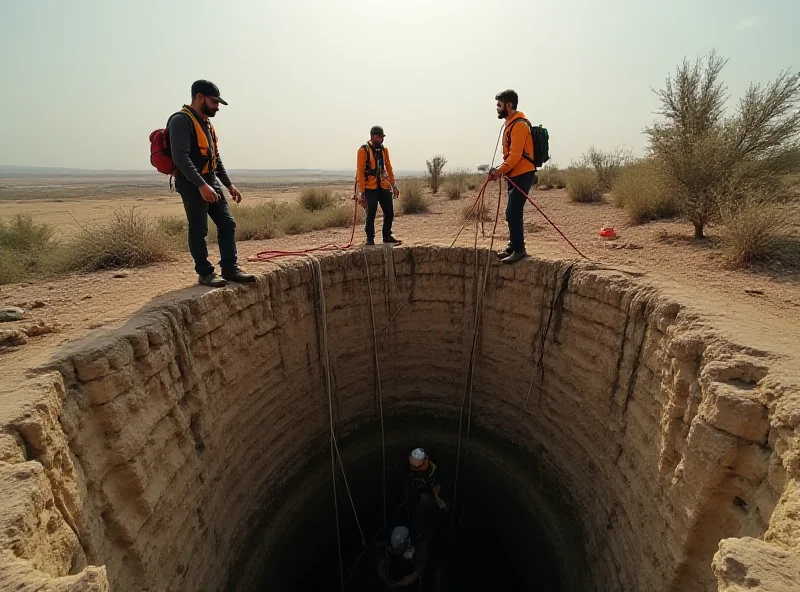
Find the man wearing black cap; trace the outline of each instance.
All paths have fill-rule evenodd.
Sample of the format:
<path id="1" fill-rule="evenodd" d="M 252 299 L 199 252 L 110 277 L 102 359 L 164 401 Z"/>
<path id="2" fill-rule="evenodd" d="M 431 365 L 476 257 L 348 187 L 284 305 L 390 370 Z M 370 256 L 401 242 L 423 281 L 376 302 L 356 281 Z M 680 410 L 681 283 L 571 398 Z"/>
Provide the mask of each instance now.
<path id="1" fill-rule="evenodd" d="M 182 198 L 188 222 L 188 246 L 194 261 L 200 284 L 216 287 L 227 285 L 227 281 L 242 282 L 253 282 L 257 278 L 250 274 L 243 273 L 238 266 L 235 238 L 235 221 L 230 212 L 219 181 L 226 186 L 233 200 L 238 204 L 243 196 L 229 179 L 217 148 L 217 138 L 209 119 L 215 116 L 220 104 L 227 105 L 215 84 L 206 80 L 197 80 L 191 86 L 192 103 L 170 118 L 168 125 L 169 143 L 173 160 L 177 169 L 175 186 Z M 206 241 L 208 216 L 216 224 L 222 277 L 216 275 L 213 265 L 209 262 Z"/>
<path id="2" fill-rule="evenodd" d="M 357 185 L 361 200 L 366 207 L 366 220 L 365 225 L 366 245 L 374 245 L 374 223 L 379 203 L 383 214 L 383 242 L 389 244 L 397 244 L 401 242 L 392 236 L 392 224 L 394 216 L 392 199 L 398 196 L 399 192 L 395 185 L 395 180 L 388 150 L 383 144 L 385 135 L 382 126 L 373 126 L 370 131 L 371 137 L 370 141 L 359 148 L 357 156 Z"/>

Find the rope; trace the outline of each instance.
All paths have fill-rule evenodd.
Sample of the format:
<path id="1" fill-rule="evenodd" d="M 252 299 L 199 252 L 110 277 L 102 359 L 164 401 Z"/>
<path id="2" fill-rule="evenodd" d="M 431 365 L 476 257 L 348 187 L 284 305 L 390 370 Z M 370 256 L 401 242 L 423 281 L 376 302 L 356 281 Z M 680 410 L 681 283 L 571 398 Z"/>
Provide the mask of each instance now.
<path id="1" fill-rule="evenodd" d="M 336 484 L 336 466 L 335 459 L 336 449 L 334 431 L 333 414 L 332 393 L 328 344 L 326 309 L 323 286 L 321 265 L 318 259 L 312 257 L 312 264 L 316 272 L 318 288 L 318 300 L 321 311 L 321 324 L 322 344 L 329 412 L 332 480 L 334 499 L 336 528 L 341 590 L 344 590 L 345 584 L 339 518 L 338 500 Z"/>
<path id="2" fill-rule="evenodd" d="M 341 545 L 341 537 L 339 519 L 338 499 L 337 495 L 335 461 L 338 458 L 346 490 L 355 518 L 357 526 L 361 535 L 362 546 L 366 547 L 366 538 L 360 523 L 344 468 L 343 462 L 336 439 L 333 418 L 333 392 L 327 324 L 327 316 L 323 284 L 321 263 L 317 258 L 312 256 L 312 264 L 316 273 L 320 311 L 322 345 L 329 413 L 329 423 L 330 431 L 332 476 L 337 536 L 339 563 L 341 583 L 341 589 L 344 590 L 345 581 Z"/>
<path id="3" fill-rule="evenodd" d="M 381 431 L 382 463 L 383 517 L 384 529 L 387 525 L 386 498 L 386 456 L 385 433 L 381 383 L 378 353 L 377 333 L 374 315 L 374 308 L 372 295 L 369 264 L 365 251 L 362 251 L 366 269 L 370 309 L 370 316 L 372 327 L 374 350 L 374 356 L 376 380 L 376 392 L 378 397 Z"/>
<path id="4" fill-rule="evenodd" d="M 476 260 L 476 293 L 474 327 L 473 336 L 464 395 L 461 402 L 459 421 L 458 446 L 452 507 L 455 511 L 460 466 L 463 417 L 466 402 L 469 398 L 469 405 L 467 415 L 467 430 L 465 444 L 465 463 L 467 456 L 471 425 L 473 379 L 476 356 L 480 322 L 481 322 L 483 304 L 493 250 L 494 238 L 499 218 L 499 214 L 502 198 L 502 184 L 499 191 L 496 215 L 482 280 L 480 290 L 477 289 L 478 276 L 477 269 L 478 252 L 477 247 L 477 234 L 479 221 L 476 220 L 476 236 L 474 249 Z M 480 201 L 482 207 L 488 180 L 482 187 L 476 200 L 476 204 Z M 451 518 L 454 523 L 456 514 L 454 510 Z"/>
<path id="5" fill-rule="evenodd" d="M 537 369 L 541 369 L 540 384 L 542 383 L 544 370 L 542 364 L 544 353 L 544 349 L 554 310 L 570 278 L 572 269 L 575 264 L 574 262 L 567 267 L 562 275 L 561 284 L 557 293 L 554 293 L 554 297 L 550 309 L 546 326 L 540 341 L 539 356 L 536 364 L 534 368 L 529 388 L 523 408 L 523 412 L 525 411 L 530 398 Z"/>
<path id="6" fill-rule="evenodd" d="M 353 245 L 358 214 L 358 201 L 356 201 L 354 196 L 354 209 L 350 236 L 348 241 L 345 245 L 341 245 L 334 243 L 327 243 L 319 246 L 298 250 L 267 250 L 259 252 L 249 258 L 248 261 L 269 261 L 280 257 L 291 256 L 296 256 L 328 251 L 344 251 L 350 249 Z"/>
<path id="7" fill-rule="evenodd" d="M 542 210 L 532 199 L 526 192 L 522 191 L 520 187 L 512 180 L 506 176 L 504 178 L 521 193 L 525 196 L 528 201 L 534 206 L 545 219 L 561 236 L 581 257 L 591 262 L 595 262 L 583 254 L 546 215 Z"/>
<path id="8" fill-rule="evenodd" d="M 465 218 L 465 220 L 452 242 L 450 246 L 452 248 L 474 212 L 476 206 L 481 199 L 484 191 L 489 182 L 488 178 L 479 191 L 478 197 Z M 497 152 L 502 134 L 505 127 L 505 121 L 501 126 L 498 135 L 490 167 L 490 171 L 492 169 L 497 155 Z M 482 218 L 483 207 L 480 207 L 480 213 Z"/>

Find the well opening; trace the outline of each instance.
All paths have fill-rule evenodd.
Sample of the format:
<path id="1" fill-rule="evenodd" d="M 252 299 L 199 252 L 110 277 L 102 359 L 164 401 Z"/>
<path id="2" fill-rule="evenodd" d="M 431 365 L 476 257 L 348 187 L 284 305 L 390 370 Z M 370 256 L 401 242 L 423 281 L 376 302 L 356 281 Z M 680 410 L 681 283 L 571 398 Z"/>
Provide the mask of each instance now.
<path id="1" fill-rule="evenodd" d="M 446 534 L 439 563 L 443 570 L 442 585 L 449 590 L 533 589 L 562 590 L 588 589 L 589 583 L 579 529 L 563 506 L 555 507 L 546 500 L 555 487 L 546 473 L 530 469 L 537 463 L 523 451 L 492 440 L 490 435 L 477 432 L 470 436 L 470 453 L 461 459 L 457 506 L 445 516 Z M 335 512 L 329 455 L 317 455 L 302 472 L 308 476 L 288 488 L 285 497 L 293 500 L 293 511 L 263 516 L 264 523 L 254 529 L 253 538 L 264 541 L 261 529 L 272 532 L 264 548 L 255 546 L 233 573 L 232 589 L 240 585 L 237 574 L 254 583 L 244 586 L 251 589 L 309 590 L 337 589 L 340 579 Z M 354 592 L 383 589 L 377 577 L 378 552 L 376 543 L 387 533 L 383 520 L 383 461 L 379 426 L 372 424 L 364 427 L 339 443 L 348 477 L 345 484 L 337 466 L 337 496 L 339 500 L 339 531 L 342 539 L 345 588 Z M 387 431 L 387 530 L 396 525 L 410 525 L 408 501 L 405 494 L 407 443 L 411 437 L 429 444 L 427 449 L 441 469 L 445 491 L 452 491 L 456 464 L 457 434 L 442 426 L 442 418 L 408 416 L 387 418 L 391 426 Z M 347 494 L 349 484 L 359 520 L 354 516 Z M 273 531 L 269 525 L 277 523 L 287 524 Z M 366 545 L 362 542 L 361 531 L 365 533 Z"/>
<path id="2" fill-rule="evenodd" d="M 485 250 L 415 247 L 339 254 L 321 259 L 322 283 L 309 261 L 292 261 L 268 272 L 254 285 L 211 291 L 195 288 L 155 304 L 117 332 L 64 350 L 35 380 L 31 404 L 5 422 L 21 457 L 14 470 L 39 462 L 48 495 L 31 512 L 56 512 L 65 525 L 58 561 L 49 557 L 54 538 L 43 531 L 39 546 L 17 547 L 16 556 L 50 577 L 87 578 L 92 566 L 104 566 L 82 590 L 101 590 L 106 578 L 113 591 L 307 589 L 338 589 L 339 569 L 332 495 L 329 406 L 357 512 L 368 540 L 382 525 L 380 407 L 376 392 L 376 345 L 385 422 L 389 521 L 394 523 L 408 452 L 417 445 L 427 448 L 443 471 L 444 498 L 452 496 L 460 419 L 470 363 Z M 677 304 L 619 274 L 570 263 L 529 260 L 512 267 L 490 265 L 471 380 L 473 398 L 464 408 L 456 535 L 450 553 L 449 589 L 648 590 L 704 590 L 716 587 L 712 561 L 722 538 L 763 535 L 788 478 L 777 453 L 788 434 L 771 431 L 763 358 L 720 340 Z M 337 465 L 342 562 L 352 590 L 362 590 L 375 569 L 362 543 Z M 327 330 L 332 387 L 329 401 L 324 368 L 323 322 Z M 468 415 L 471 419 L 469 443 L 464 439 Z"/>

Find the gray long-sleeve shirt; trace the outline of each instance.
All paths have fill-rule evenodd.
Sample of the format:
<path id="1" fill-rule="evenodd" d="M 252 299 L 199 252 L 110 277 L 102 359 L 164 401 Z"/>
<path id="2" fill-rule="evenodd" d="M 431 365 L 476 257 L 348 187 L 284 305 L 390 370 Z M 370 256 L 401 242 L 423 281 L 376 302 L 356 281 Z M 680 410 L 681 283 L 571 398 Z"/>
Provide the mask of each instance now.
<path id="1" fill-rule="evenodd" d="M 172 158 L 180 173 L 195 185 L 199 187 L 205 184 L 216 185 L 212 172 L 202 176 L 201 172 L 206 163 L 206 158 L 202 156 L 196 143 L 193 139 L 194 131 L 194 125 L 189 116 L 185 114 L 178 114 L 170 120 L 168 130 Z M 218 152 L 214 156 L 216 160 L 216 175 L 227 188 L 232 184 Z M 213 150 L 213 140 L 207 123 L 199 115 L 195 114 L 206 135 L 210 149 Z"/>

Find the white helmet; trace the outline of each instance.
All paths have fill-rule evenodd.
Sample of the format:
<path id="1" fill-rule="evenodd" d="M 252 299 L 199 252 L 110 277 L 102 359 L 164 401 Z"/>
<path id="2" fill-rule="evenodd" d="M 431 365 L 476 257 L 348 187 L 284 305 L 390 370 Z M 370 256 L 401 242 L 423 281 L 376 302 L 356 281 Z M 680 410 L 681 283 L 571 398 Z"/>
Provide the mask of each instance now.
<path id="1" fill-rule="evenodd" d="M 392 549 L 397 549 L 406 546 L 408 542 L 409 538 L 409 529 L 403 526 L 399 526 L 393 529 L 391 534 L 390 541 Z"/>
<path id="2" fill-rule="evenodd" d="M 414 449 L 409 456 L 409 462 L 410 466 L 416 469 L 422 468 L 428 458 L 426 453 L 422 447 Z"/>

